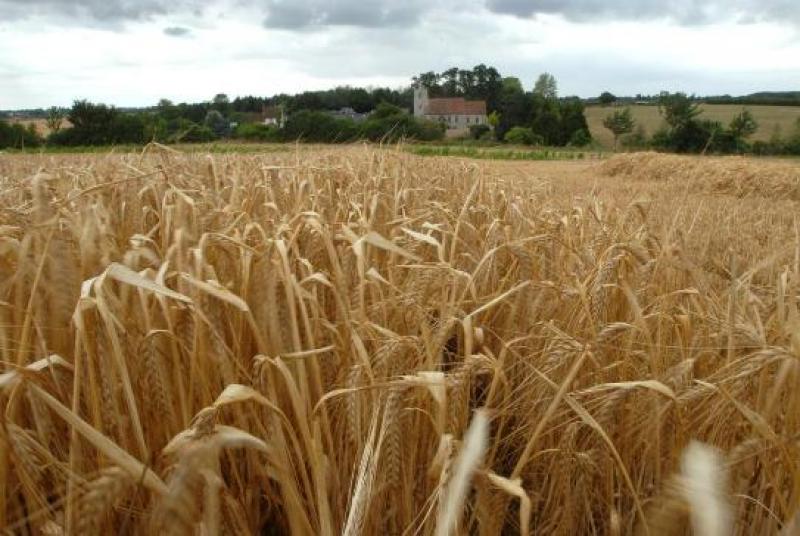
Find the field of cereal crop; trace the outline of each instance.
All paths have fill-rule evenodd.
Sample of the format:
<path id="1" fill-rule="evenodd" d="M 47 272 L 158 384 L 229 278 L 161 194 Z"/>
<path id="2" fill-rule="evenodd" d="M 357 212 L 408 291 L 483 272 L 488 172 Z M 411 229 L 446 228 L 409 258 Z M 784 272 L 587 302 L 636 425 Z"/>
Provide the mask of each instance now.
<path id="1" fill-rule="evenodd" d="M 0 526 L 19 534 L 220 534 L 447 534 L 454 524 L 459 534 L 672 534 L 689 526 L 721 528 L 719 534 L 772 534 L 798 526 L 800 401 L 800 294 L 800 166 L 795 163 L 632 154 L 601 161 L 500 161 L 416 156 L 400 151 L 361 146 L 240 154 L 185 153 L 153 144 L 137 154 L 0 155 L 0 399 Z"/>

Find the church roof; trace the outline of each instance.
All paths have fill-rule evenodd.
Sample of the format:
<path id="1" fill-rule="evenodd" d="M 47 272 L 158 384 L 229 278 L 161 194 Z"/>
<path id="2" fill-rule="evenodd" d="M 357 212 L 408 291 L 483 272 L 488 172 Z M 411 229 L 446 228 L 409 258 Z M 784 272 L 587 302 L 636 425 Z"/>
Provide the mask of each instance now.
<path id="1" fill-rule="evenodd" d="M 486 105 L 485 101 L 468 101 L 460 97 L 458 98 L 435 98 L 429 99 L 426 113 L 429 115 L 486 115 Z"/>

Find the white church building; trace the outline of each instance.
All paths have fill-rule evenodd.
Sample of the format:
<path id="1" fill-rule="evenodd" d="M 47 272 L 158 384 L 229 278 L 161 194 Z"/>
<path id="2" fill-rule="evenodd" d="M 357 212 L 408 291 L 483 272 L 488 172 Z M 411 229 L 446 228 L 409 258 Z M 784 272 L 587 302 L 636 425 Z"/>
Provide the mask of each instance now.
<path id="1" fill-rule="evenodd" d="M 446 124 L 449 134 L 455 134 L 462 131 L 466 131 L 469 127 L 475 125 L 488 124 L 486 105 L 485 101 L 474 101 L 461 98 L 429 98 L 428 89 L 421 85 L 414 87 L 414 116 Z"/>

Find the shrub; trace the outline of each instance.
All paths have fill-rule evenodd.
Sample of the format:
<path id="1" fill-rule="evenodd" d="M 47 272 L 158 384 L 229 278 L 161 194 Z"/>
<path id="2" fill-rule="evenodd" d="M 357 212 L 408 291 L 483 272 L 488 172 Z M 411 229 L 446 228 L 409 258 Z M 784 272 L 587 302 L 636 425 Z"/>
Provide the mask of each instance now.
<path id="1" fill-rule="evenodd" d="M 670 148 L 671 142 L 670 131 L 665 127 L 657 129 L 654 133 L 650 141 L 650 143 L 654 148 L 658 149 L 662 149 L 666 150 Z"/>
<path id="2" fill-rule="evenodd" d="M 415 127 L 413 138 L 422 141 L 434 141 L 442 139 L 444 136 L 446 128 L 444 124 L 428 120 L 411 118 L 414 119 Z"/>
<path id="3" fill-rule="evenodd" d="M 652 142 L 655 148 L 681 153 L 699 153 L 707 149 L 713 150 L 714 138 L 721 139 L 723 136 L 723 128 L 719 122 L 711 121 L 700 121 L 692 119 L 678 125 L 670 129 L 661 129 L 654 134 Z"/>
<path id="4" fill-rule="evenodd" d="M 621 138 L 623 147 L 630 149 L 642 149 L 647 147 L 649 143 L 645 127 L 640 123 L 633 132 Z"/>
<path id="5" fill-rule="evenodd" d="M 180 118 L 176 123 L 174 132 L 170 137 L 170 142 L 197 143 L 208 142 L 216 139 L 214 132 L 205 125 L 200 125 L 187 119 Z"/>
<path id="6" fill-rule="evenodd" d="M 399 107 L 385 102 L 381 102 L 370 115 L 370 119 L 380 119 L 400 115 L 406 114 L 405 110 Z"/>
<path id="7" fill-rule="evenodd" d="M 781 154 L 783 151 L 783 147 L 779 144 L 772 141 L 767 141 L 767 142 L 758 140 L 753 143 L 751 149 L 753 154 L 761 156 L 771 156 Z"/>
<path id="8" fill-rule="evenodd" d="M 542 141 L 537 144 L 560 145 L 564 144 L 561 140 L 563 128 L 561 116 L 556 103 L 548 103 L 534 118 L 532 124 L 532 132 L 536 135 L 540 137 Z"/>
<path id="9" fill-rule="evenodd" d="M 0 120 L 0 149 L 7 148 L 16 148 L 37 147 L 42 144 L 42 140 L 32 123 L 27 126 L 18 123 L 10 124 L 6 121 Z"/>
<path id="10" fill-rule="evenodd" d="M 483 139 L 486 135 L 491 133 L 491 129 L 488 125 L 481 124 L 477 125 L 472 125 L 469 127 L 470 137 L 475 140 Z"/>
<path id="11" fill-rule="evenodd" d="M 610 131 L 611 131 L 614 137 L 614 150 L 616 151 L 618 146 L 618 142 L 621 136 L 631 133 L 634 128 L 636 123 L 632 116 L 630 108 L 625 108 L 614 112 L 608 115 L 603 121 L 603 126 Z"/>
<path id="12" fill-rule="evenodd" d="M 140 144 L 145 142 L 145 122 L 141 114 L 135 114 L 121 113 L 112 120 L 110 136 L 111 144 L 123 144 L 127 143 Z"/>
<path id="13" fill-rule="evenodd" d="M 286 141 L 301 141 L 331 143 L 339 143 L 352 141 L 358 137 L 358 129 L 353 121 L 348 119 L 338 119 L 325 112 L 302 110 L 290 115 L 281 133 L 281 138 Z"/>
<path id="14" fill-rule="evenodd" d="M 74 127 L 51 132 L 47 137 L 46 141 L 48 145 L 61 146 L 71 146 L 80 145 L 76 138 L 77 138 Z"/>
<path id="15" fill-rule="evenodd" d="M 393 142 L 402 139 L 412 139 L 420 141 L 433 141 L 442 139 L 444 132 L 444 125 L 431 121 L 418 119 L 401 110 L 391 114 L 386 114 L 384 109 L 372 114 L 369 119 L 361 125 L 360 132 L 362 137 L 371 141 L 380 142 Z"/>
<path id="16" fill-rule="evenodd" d="M 168 121 L 157 114 L 152 113 L 142 114 L 143 126 L 143 137 L 146 142 L 152 141 L 165 142 L 168 140 Z"/>
<path id="17" fill-rule="evenodd" d="M 581 129 L 575 131 L 570 138 L 569 145 L 575 147 L 584 147 L 591 143 L 592 139 L 591 134 L 587 130 Z"/>
<path id="18" fill-rule="evenodd" d="M 739 139 L 746 139 L 753 135 L 758 130 L 759 126 L 752 113 L 747 110 L 743 110 L 732 119 L 729 125 L 728 129 L 734 138 Z"/>
<path id="19" fill-rule="evenodd" d="M 255 123 L 245 123 L 238 125 L 233 134 L 233 137 L 252 141 L 273 142 L 280 141 L 280 132 L 278 128 L 272 125 L 267 125 Z"/>
<path id="20" fill-rule="evenodd" d="M 514 144 L 521 145 L 543 145 L 543 138 L 539 135 L 535 134 L 531 128 L 521 127 L 517 126 L 512 128 L 505 134 L 504 141 Z"/>
<path id="21" fill-rule="evenodd" d="M 562 99 L 558 104 L 559 108 L 560 130 L 560 134 L 558 138 L 550 141 L 551 144 L 564 145 L 573 145 L 572 140 L 576 132 L 583 131 L 586 135 L 586 145 L 591 141 L 591 137 L 585 115 L 584 110 L 584 106 L 581 100 L 573 97 L 573 98 Z M 579 141 L 581 135 L 579 134 Z"/>

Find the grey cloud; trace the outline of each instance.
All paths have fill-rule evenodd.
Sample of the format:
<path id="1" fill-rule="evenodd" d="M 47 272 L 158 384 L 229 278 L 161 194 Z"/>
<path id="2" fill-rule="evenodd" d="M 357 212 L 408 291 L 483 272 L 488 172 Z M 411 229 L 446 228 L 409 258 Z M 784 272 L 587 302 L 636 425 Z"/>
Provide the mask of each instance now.
<path id="1" fill-rule="evenodd" d="M 523 17 L 528 17 L 540 14 L 559 14 L 572 21 L 587 22 L 601 20 L 630 20 L 667 19 L 686 25 L 706 24 L 723 20 L 735 20 L 741 22 L 774 21 L 800 21 L 800 8 L 795 0 L 715 0 L 704 2 L 692 0 L 493 0 L 487 0 L 487 7 L 492 12 Z"/>
<path id="2" fill-rule="evenodd" d="M 88 24 L 92 22 L 112 24 L 128 21 L 148 19 L 153 16 L 186 10 L 200 9 L 205 4 L 204 0 L 0 0 L 0 10 L 7 20 L 23 19 L 38 16 L 57 19 L 65 18 L 80 20 Z"/>
<path id="3" fill-rule="evenodd" d="M 259 10 L 265 15 L 264 26 L 271 28 L 294 29 L 329 26 L 352 26 L 368 28 L 393 27 L 407 27 L 416 24 L 424 12 L 436 7 L 437 3 L 427 3 L 423 0 L 206 0 L 0 0 L 0 12 L 5 20 L 17 20 L 35 17 L 42 17 L 52 20 L 67 20 L 78 24 L 90 26 L 117 26 L 129 21 L 140 21 L 166 15 L 186 15 L 201 16 L 203 11 L 216 7 L 225 10 L 242 8 L 250 12 Z"/>
<path id="4" fill-rule="evenodd" d="M 419 22 L 427 12 L 438 10 L 457 13 L 472 11 L 484 4 L 490 12 L 526 18 L 540 14 L 560 14 L 572 21 L 585 22 L 616 20 L 668 19 L 684 25 L 697 25 L 723 20 L 734 20 L 741 23 L 771 21 L 800 23 L 800 7 L 797 0 L 629 0 L 0 0 L 0 23 L 36 17 L 85 25 L 113 27 L 122 25 L 126 22 L 147 20 L 157 16 L 176 15 L 202 16 L 203 12 L 215 6 L 223 10 L 243 8 L 251 12 L 260 10 L 265 15 L 264 24 L 267 28 L 302 29 L 330 26 L 352 26 L 365 28 L 410 27 Z"/>
<path id="5" fill-rule="evenodd" d="M 267 28 L 298 29 L 323 26 L 353 26 L 369 28 L 410 26 L 418 22 L 426 7 L 422 0 L 405 0 L 400 2 L 377 0 L 266 0 L 265 4 L 268 11 L 264 24 Z"/>
<path id="6" fill-rule="evenodd" d="M 163 32 L 167 35 L 173 37 L 185 37 L 191 34 L 191 30 L 188 28 L 176 26 L 164 28 Z"/>

